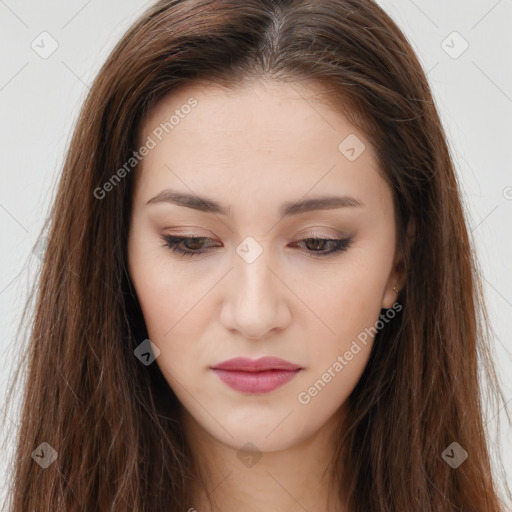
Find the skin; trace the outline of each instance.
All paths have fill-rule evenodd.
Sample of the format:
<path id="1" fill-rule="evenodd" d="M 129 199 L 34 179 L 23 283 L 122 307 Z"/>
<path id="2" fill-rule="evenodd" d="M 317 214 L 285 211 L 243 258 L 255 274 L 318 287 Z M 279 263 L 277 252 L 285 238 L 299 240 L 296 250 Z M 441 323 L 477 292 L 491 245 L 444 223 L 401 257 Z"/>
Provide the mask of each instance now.
<path id="1" fill-rule="evenodd" d="M 199 102 L 143 160 L 136 172 L 128 245 L 129 270 L 143 312 L 149 337 L 161 352 L 155 361 L 183 406 L 183 420 L 194 455 L 205 476 L 216 511 L 320 511 L 349 510 L 336 498 L 329 499 L 329 462 L 345 410 L 344 405 L 367 364 L 373 341 L 372 337 L 335 377 L 307 404 L 299 403 L 298 394 L 308 390 L 349 348 L 358 335 L 376 324 L 382 308 L 392 308 L 405 278 L 399 264 L 402 257 L 396 251 L 395 215 L 391 190 L 378 171 L 377 160 L 367 138 L 340 113 L 314 97 L 320 90 L 311 83 L 282 84 L 262 80 L 232 91 L 213 86 L 193 85 L 172 92 L 158 103 L 141 124 L 139 138 L 142 144 L 157 126 L 193 97 Z M 265 355 L 276 356 L 304 367 L 289 383 L 269 393 L 252 395 L 235 391 L 222 382 L 209 367 L 238 355 L 257 359 Z M 282 202 L 328 195 L 351 195 L 365 205 L 313 211 L 283 218 L 278 212 Z M 211 198 L 229 208 L 229 215 L 213 214 L 165 202 L 145 204 L 165 188 Z M 164 234 L 212 238 L 203 245 L 188 245 L 207 252 L 190 257 L 172 252 L 160 237 Z M 347 250 L 321 257 L 333 246 L 304 242 L 307 238 L 338 237 L 353 239 Z M 352 162 L 337 147 L 351 133 L 365 143 L 366 149 Z M 246 237 L 253 237 L 263 252 L 250 264 L 235 251 Z M 204 491 L 196 488 L 191 509 L 210 510 Z M 259 457 L 244 461 L 242 455 Z"/>

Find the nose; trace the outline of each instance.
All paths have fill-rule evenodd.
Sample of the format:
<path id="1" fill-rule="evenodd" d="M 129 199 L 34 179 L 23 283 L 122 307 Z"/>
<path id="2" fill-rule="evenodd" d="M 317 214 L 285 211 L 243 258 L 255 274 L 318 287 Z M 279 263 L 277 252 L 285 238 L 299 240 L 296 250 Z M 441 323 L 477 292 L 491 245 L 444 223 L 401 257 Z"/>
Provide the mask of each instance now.
<path id="1" fill-rule="evenodd" d="M 249 263 L 235 255 L 234 263 L 235 268 L 230 274 L 229 280 L 226 286 L 220 317 L 222 325 L 230 331 L 240 333 L 244 338 L 256 340 L 266 338 L 287 327 L 291 319 L 291 314 L 288 302 L 291 293 L 283 282 L 285 281 L 278 271 L 272 267 L 265 251 L 254 261 Z"/>

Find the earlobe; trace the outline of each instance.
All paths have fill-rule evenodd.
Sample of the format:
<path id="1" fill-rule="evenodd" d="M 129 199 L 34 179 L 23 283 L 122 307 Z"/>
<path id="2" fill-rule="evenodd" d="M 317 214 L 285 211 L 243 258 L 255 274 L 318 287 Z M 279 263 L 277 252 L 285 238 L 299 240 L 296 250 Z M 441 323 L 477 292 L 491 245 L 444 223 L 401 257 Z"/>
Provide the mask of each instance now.
<path id="1" fill-rule="evenodd" d="M 399 253 L 395 261 L 394 266 L 388 281 L 382 304 L 382 309 L 388 309 L 392 307 L 398 299 L 401 291 L 405 285 L 407 275 L 406 273 L 404 257 L 403 253 Z M 410 218 L 408 225 L 404 251 L 406 251 L 409 256 L 411 247 L 414 241 L 415 229 L 415 224 L 414 219 Z"/>
<path id="2" fill-rule="evenodd" d="M 404 266 L 401 258 L 395 265 L 394 271 L 391 273 L 382 302 L 382 308 L 387 309 L 391 308 L 395 302 L 397 302 L 400 292 L 405 282 L 406 274 L 405 276 Z"/>

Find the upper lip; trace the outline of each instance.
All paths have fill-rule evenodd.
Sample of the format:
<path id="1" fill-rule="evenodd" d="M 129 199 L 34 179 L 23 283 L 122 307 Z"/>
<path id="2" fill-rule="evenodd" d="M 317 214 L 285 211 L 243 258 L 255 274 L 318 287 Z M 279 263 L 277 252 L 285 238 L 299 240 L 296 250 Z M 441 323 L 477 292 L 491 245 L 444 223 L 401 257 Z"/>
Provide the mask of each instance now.
<path id="1" fill-rule="evenodd" d="M 302 369 L 302 367 L 285 360 L 275 357 L 262 357 L 256 360 L 243 357 L 237 357 L 215 365 L 210 368 L 215 369 L 220 369 L 234 371 L 259 372 L 271 370 L 279 370 L 296 371 Z"/>

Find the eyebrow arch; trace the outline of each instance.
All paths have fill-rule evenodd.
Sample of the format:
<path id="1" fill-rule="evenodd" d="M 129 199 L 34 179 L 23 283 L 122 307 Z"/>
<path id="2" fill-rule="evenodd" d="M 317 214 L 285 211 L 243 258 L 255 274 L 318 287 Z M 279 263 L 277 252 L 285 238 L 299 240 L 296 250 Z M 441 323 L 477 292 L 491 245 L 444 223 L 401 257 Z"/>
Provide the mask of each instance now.
<path id="1" fill-rule="evenodd" d="M 364 206 L 363 202 L 349 195 L 339 196 L 325 195 L 318 197 L 287 202 L 281 204 L 280 215 L 283 217 L 296 215 L 311 211 L 318 210 L 332 209 L 346 207 L 359 207 Z M 169 203 L 198 210 L 203 212 L 219 214 L 228 216 L 230 209 L 211 199 L 191 194 L 165 189 L 154 197 L 147 201 L 147 204 Z"/>

